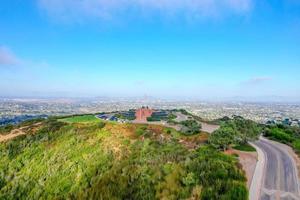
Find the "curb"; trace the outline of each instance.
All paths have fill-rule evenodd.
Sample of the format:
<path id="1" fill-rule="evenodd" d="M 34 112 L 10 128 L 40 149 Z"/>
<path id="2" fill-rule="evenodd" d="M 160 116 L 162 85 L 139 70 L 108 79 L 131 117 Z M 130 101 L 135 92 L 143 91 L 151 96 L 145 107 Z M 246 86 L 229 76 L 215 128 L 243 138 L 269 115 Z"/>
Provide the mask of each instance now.
<path id="1" fill-rule="evenodd" d="M 249 192 L 249 200 L 259 200 L 260 198 L 261 191 L 263 182 L 263 174 L 265 166 L 265 155 L 261 149 L 253 143 L 251 142 L 248 143 L 253 146 L 256 150 L 258 154 L 258 160 L 256 164 L 255 170 L 250 187 Z"/>

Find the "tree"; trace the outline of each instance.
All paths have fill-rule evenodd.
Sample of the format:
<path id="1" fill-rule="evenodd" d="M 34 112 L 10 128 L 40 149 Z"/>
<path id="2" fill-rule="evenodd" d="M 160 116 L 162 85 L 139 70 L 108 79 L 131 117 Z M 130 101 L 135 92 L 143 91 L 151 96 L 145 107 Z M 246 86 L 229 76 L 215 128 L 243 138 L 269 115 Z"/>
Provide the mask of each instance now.
<path id="1" fill-rule="evenodd" d="M 233 119 L 226 121 L 222 123 L 220 128 L 213 133 L 211 135 L 209 139 L 209 143 L 216 148 L 224 150 L 228 149 L 230 145 L 237 144 L 245 144 L 250 140 L 252 140 L 257 139 L 261 131 L 259 126 L 256 122 L 249 120 L 247 120 L 239 116 L 235 116 Z"/>
<path id="2" fill-rule="evenodd" d="M 226 150 L 228 149 L 230 145 L 234 144 L 236 140 L 237 133 L 233 128 L 229 127 L 225 127 L 217 130 L 213 133 L 211 135 L 209 138 L 209 143 L 214 147 L 221 150 Z"/>
<path id="3" fill-rule="evenodd" d="M 181 132 L 182 132 L 188 135 L 191 135 L 199 133 L 201 128 L 201 123 L 200 125 L 197 121 L 193 120 L 185 120 L 187 121 L 182 121 L 180 124 L 182 125 Z"/>

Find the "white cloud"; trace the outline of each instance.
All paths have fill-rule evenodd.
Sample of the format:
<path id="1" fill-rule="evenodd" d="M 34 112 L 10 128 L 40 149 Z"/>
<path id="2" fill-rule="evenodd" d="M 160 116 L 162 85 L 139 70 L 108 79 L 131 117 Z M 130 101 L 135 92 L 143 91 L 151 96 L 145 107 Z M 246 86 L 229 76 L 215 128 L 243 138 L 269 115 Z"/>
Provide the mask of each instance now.
<path id="1" fill-rule="evenodd" d="M 248 85 L 257 85 L 268 82 L 272 80 L 272 77 L 266 76 L 262 76 L 260 77 L 254 77 L 247 80 L 243 82 L 243 84 Z"/>
<path id="2" fill-rule="evenodd" d="M 0 46 L 0 66 L 3 65 L 7 66 L 10 65 L 15 65 L 20 64 L 20 60 L 7 48 L 3 46 Z"/>
<path id="3" fill-rule="evenodd" d="M 68 20 L 81 20 L 87 18 L 97 18 L 103 20 L 116 18 L 125 15 L 130 15 L 135 14 L 139 15 L 150 14 L 157 14 L 171 16 L 183 15 L 189 18 L 214 17 L 230 14 L 244 14 L 250 11 L 253 6 L 253 0 L 37 0 L 41 9 L 45 10 L 50 16 Z"/>
<path id="4" fill-rule="evenodd" d="M 2 67 L 8 69 L 44 69 L 52 67 L 45 61 L 34 61 L 26 59 L 22 59 L 18 56 L 15 55 L 8 47 L 0 45 L 0 70 L 1 68 Z"/>

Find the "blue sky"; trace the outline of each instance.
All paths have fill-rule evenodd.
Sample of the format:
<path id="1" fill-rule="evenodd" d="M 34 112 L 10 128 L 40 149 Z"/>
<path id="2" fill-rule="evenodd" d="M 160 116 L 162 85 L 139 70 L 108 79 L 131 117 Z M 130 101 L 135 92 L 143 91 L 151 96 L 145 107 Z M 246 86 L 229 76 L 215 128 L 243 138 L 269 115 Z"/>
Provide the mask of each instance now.
<path id="1" fill-rule="evenodd" d="M 80 97 L 103 96 L 149 96 L 169 98 L 221 99 L 238 96 L 247 98 L 273 96 L 279 96 L 300 101 L 300 1 L 294 0 L 149 0 L 1 0 L 0 8 L 0 96 L 39 96 Z"/>

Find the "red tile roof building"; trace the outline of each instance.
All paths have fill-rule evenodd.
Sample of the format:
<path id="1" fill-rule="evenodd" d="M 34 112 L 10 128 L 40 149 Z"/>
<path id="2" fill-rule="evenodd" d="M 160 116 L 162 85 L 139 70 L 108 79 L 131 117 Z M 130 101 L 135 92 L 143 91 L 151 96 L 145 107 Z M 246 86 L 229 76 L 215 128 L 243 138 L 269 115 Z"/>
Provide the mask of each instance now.
<path id="1" fill-rule="evenodd" d="M 136 111 L 135 115 L 136 117 L 136 121 L 143 122 L 147 122 L 147 119 L 149 116 L 150 118 L 153 112 L 153 110 L 148 108 L 149 107 L 143 107 L 137 110 Z"/>

